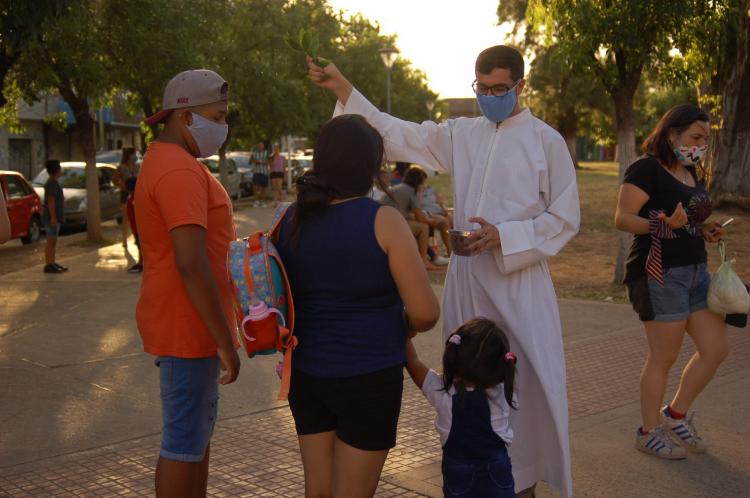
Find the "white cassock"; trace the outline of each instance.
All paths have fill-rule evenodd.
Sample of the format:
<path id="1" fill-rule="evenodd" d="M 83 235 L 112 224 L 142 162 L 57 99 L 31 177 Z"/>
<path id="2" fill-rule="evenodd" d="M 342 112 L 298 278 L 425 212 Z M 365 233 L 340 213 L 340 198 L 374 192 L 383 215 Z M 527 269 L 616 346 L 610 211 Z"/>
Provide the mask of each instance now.
<path id="1" fill-rule="evenodd" d="M 444 336 L 448 335 L 466 321 L 476 317 L 486 317 L 499 323 L 507 332 L 511 347 L 518 357 L 516 384 L 520 410 L 512 412 L 511 421 L 515 437 L 510 452 L 517 492 L 543 479 L 561 491 L 564 497 L 572 496 L 565 363 L 558 305 L 546 259 L 558 253 L 578 231 L 580 220 L 579 202 L 575 171 L 566 143 L 557 132 L 526 109 L 497 125 L 484 117 L 454 119 L 440 124 L 406 122 L 379 111 L 354 89 L 345 107 L 338 101 L 335 114 L 360 114 L 384 136 L 387 160 L 410 162 L 452 174 L 454 193 L 454 224 L 457 229 L 478 229 L 467 219 L 480 216 L 499 229 L 502 249 L 470 257 L 452 256 L 447 275 L 443 302 Z"/>

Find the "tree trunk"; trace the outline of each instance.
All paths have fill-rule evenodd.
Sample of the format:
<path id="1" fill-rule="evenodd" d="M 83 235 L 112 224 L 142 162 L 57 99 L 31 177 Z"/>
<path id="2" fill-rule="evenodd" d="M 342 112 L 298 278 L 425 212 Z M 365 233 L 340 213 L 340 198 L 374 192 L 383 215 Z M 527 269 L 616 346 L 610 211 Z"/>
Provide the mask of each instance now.
<path id="1" fill-rule="evenodd" d="M 86 209 L 87 229 L 87 240 L 94 242 L 101 242 L 103 238 L 101 227 L 101 215 L 99 194 L 100 190 L 99 178 L 96 166 L 96 155 L 94 131 L 95 122 L 86 111 L 85 118 L 79 116 L 76 111 L 76 118 L 79 129 L 79 142 L 84 153 L 84 157 L 86 162 L 86 195 L 87 205 Z"/>
<path id="2" fill-rule="evenodd" d="M 85 96 L 77 96 L 70 85 L 62 84 L 59 88 L 60 93 L 71 108 L 75 117 L 79 143 L 83 151 L 86 164 L 86 208 L 87 240 L 100 243 L 103 239 L 101 228 L 101 215 L 99 195 L 100 189 L 98 174 L 96 167 L 96 150 L 94 130 L 95 122 L 91 115 L 88 100 Z"/>
<path id="3" fill-rule="evenodd" d="M 616 156 L 619 163 L 619 177 L 621 181 L 628 166 L 632 164 L 637 157 L 635 142 L 635 114 L 633 105 L 634 93 L 626 90 L 622 90 L 612 96 L 615 106 L 617 130 Z M 618 231 L 618 238 L 614 277 L 614 283 L 623 284 L 625 276 L 625 261 L 629 252 L 632 241 L 632 235 L 626 232 Z"/>
<path id="4" fill-rule="evenodd" d="M 577 159 L 577 145 L 578 117 L 575 108 L 569 108 L 561 118 L 558 123 L 558 130 L 564 139 L 575 167 L 578 168 L 579 166 Z"/>
<path id="5" fill-rule="evenodd" d="M 722 99 L 722 114 L 720 128 L 712 153 L 713 176 L 711 184 L 711 195 L 715 205 L 732 204 L 750 210 L 750 118 L 750 45 L 750 17 L 742 14 L 739 26 L 735 60 L 730 63 L 728 76 L 723 86 Z"/>

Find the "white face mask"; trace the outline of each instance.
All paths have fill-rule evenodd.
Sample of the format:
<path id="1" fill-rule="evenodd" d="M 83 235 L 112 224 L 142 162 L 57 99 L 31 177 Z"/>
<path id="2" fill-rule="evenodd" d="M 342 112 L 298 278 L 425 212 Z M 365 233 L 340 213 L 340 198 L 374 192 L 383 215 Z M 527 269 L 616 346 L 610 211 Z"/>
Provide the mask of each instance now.
<path id="1" fill-rule="evenodd" d="M 214 122 L 196 113 L 192 113 L 193 123 L 187 127 L 194 139 L 199 149 L 200 157 L 208 157 L 215 154 L 221 146 L 226 140 L 228 133 L 228 125 Z"/>

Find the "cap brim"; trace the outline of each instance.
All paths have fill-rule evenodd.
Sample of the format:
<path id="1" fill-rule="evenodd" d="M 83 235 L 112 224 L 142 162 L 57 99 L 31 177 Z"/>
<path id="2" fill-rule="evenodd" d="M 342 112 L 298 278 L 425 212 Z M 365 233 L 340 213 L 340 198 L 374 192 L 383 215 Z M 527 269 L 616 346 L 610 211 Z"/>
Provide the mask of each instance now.
<path id="1" fill-rule="evenodd" d="M 154 125 L 162 122 L 167 119 L 168 116 L 172 113 L 173 109 L 162 109 L 162 110 L 148 117 L 144 121 L 149 125 Z"/>

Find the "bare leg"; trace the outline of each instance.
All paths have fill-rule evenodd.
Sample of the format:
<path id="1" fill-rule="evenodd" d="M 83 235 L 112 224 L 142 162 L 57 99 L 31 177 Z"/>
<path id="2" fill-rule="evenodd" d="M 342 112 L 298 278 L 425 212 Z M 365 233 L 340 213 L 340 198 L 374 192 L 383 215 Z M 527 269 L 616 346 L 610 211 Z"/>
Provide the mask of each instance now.
<path id="1" fill-rule="evenodd" d="M 722 317 L 706 309 L 691 314 L 688 319 L 687 326 L 687 331 L 695 343 L 697 351 L 690 360 L 683 371 L 678 389 L 670 405 L 672 409 L 679 413 L 686 414 L 696 398 L 704 389 L 728 354 L 727 328 Z"/>
<path id="2" fill-rule="evenodd" d="M 680 350 L 685 331 L 686 321 L 668 322 L 649 321 L 644 323 L 649 347 L 649 352 L 644 366 L 641 373 L 640 388 L 642 424 L 644 431 L 649 431 L 661 423 L 659 412 L 663 401 L 669 371 L 676 360 Z"/>
<path id="3" fill-rule="evenodd" d="M 123 246 L 127 246 L 127 241 L 129 234 L 129 219 L 127 213 L 127 204 L 123 203 L 120 206 L 122 221 L 121 225 L 120 225 L 122 237 L 122 242 Z"/>
<path id="4" fill-rule="evenodd" d="M 305 480 L 305 498 L 332 498 L 334 447 L 336 438 L 334 431 L 330 431 L 311 435 L 299 436 L 299 444 L 303 463 Z"/>
<path id="5" fill-rule="evenodd" d="M 209 456 L 208 449 L 202 462 L 193 463 L 189 462 L 181 462 L 167 459 L 160 456 L 157 464 L 155 482 L 156 498 L 202 498 L 206 496 L 206 488 Z"/>
<path id="6" fill-rule="evenodd" d="M 45 246 L 45 263 L 48 265 L 55 263 L 55 259 L 56 245 L 57 237 L 53 237 L 47 236 Z"/>
<path id="7" fill-rule="evenodd" d="M 366 451 L 357 449 L 343 442 L 337 438 L 335 442 L 333 465 L 333 498 L 370 498 L 375 494 L 385 460 L 388 454 L 388 450 L 378 451 Z"/>

